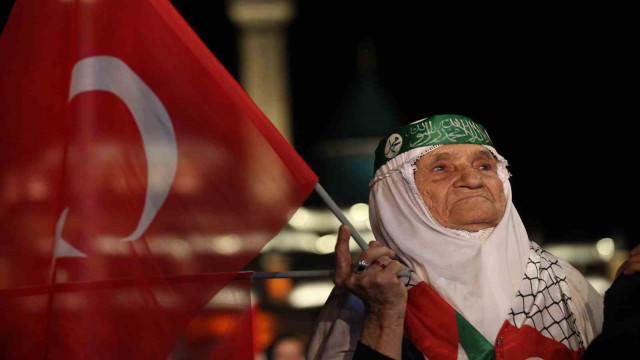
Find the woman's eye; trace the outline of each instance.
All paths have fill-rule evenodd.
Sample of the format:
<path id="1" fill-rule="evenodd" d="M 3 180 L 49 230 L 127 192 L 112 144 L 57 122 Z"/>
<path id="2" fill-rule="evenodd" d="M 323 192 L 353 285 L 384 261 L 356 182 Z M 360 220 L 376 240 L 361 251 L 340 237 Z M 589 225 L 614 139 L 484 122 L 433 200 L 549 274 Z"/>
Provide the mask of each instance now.
<path id="1" fill-rule="evenodd" d="M 487 163 L 488 164 L 481 164 L 479 168 L 481 170 L 491 170 L 492 168 L 491 164 Z"/>
<path id="2" fill-rule="evenodd" d="M 446 168 L 445 167 L 444 165 L 436 165 L 438 166 L 433 167 L 432 171 L 442 171 Z"/>

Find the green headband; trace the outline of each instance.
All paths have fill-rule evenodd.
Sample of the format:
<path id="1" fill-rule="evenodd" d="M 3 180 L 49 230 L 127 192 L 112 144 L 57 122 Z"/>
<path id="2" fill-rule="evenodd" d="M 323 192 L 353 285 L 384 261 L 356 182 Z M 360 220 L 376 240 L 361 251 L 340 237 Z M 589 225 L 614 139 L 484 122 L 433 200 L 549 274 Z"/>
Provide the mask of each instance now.
<path id="1" fill-rule="evenodd" d="M 374 172 L 388 161 L 398 155 L 413 149 L 433 145 L 458 144 L 472 144 L 487 145 L 494 146 L 488 134 L 482 125 L 478 124 L 468 117 L 459 115 L 448 115 L 437 115 L 420 120 L 402 127 L 396 132 L 381 140 L 376 150 L 375 155 Z"/>

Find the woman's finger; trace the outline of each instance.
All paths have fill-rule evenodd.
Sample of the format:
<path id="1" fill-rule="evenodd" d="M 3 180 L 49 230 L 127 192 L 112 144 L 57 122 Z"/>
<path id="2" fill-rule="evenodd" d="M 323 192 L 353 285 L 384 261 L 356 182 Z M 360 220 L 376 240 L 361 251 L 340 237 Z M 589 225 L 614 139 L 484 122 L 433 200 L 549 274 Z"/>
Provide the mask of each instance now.
<path id="1" fill-rule="evenodd" d="M 378 266 L 382 268 L 385 268 L 388 263 L 393 260 L 388 256 L 382 256 L 373 261 L 372 264 L 376 264 Z"/>
<path id="2" fill-rule="evenodd" d="M 351 256 L 349 250 L 349 243 L 350 231 L 348 227 L 342 224 L 339 228 L 337 241 L 335 249 L 336 267 L 334 275 L 334 282 L 338 285 L 344 285 L 344 280 L 351 275 Z"/>
<path id="3" fill-rule="evenodd" d="M 392 250 L 386 247 L 375 247 L 362 252 L 359 257 L 357 261 L 363 260 L 367 260 L 370 265 L 373 261 L 383 257 L 391 258 L 396 255 Z"/>
<path id="4" fill-rule="evenodd" d="M 386 272 L 392 275 L 397 278 L 397 274 L 404 269 L 406 267 L 396 260 L 393 260 L 389 262 L 384 270 Z"/>

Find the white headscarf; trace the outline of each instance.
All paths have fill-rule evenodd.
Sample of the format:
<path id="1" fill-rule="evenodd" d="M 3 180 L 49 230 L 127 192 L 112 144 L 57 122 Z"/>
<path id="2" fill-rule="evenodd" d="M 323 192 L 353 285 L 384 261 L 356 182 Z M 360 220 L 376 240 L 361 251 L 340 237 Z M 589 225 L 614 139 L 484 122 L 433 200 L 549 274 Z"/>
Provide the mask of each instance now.
<path id="1" fill-rule="evenodd" d="M 503 218 L 496 227 L 475 232 L 470 232 L 443 227 L 433 219 L 416 187 L 414 179 L 415 163 L 419 157 L 441 145 L 413 149 L 395 156 L 377 170 L 370 185 L 370 219 L 375 238 L 394 250 L 401 259 L 415 272 L 419 279 L 427 282 L 451 305 L 471 323 L 492 344 L 510 310 L 515 295 L 520 286 L 529 255 L 529 240 L 524 226 L 512 202 L 511 186 L 508 179 L 510 175 L 506 169 L 507 162 L 493 147 L 484 145 L 498 158 L 498 174 L 503 183 L 507 204 Z"/>

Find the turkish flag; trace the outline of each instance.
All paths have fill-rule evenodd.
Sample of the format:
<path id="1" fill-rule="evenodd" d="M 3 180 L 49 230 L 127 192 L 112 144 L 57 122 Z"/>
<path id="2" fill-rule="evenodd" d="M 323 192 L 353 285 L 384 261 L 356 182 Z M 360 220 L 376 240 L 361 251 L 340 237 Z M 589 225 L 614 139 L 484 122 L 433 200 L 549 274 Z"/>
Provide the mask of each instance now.
<path id="1" fill-rule="evenodd" d="M 249 281 L 236 273 L 274 236 L 311 192 L 318 178 L 262 113 L 166 0 L 61 0 L 41 1 L 17 0 L 0 40 L 0 135 L 0 217 L 0 307 L 0 358 L 166 358 L 189 320 L 226 284 Z"/>

